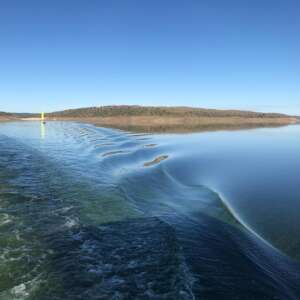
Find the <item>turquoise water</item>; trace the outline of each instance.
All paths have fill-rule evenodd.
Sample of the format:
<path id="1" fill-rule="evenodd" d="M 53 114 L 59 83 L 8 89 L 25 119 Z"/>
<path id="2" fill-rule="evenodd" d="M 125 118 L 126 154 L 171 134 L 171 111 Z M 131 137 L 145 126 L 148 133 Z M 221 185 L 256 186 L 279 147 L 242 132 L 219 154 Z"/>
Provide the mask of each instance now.
<path id="1" fill-rule="evenodd" d="M 300 238 L 298 234 L 300 227 L 300 188 L 298 176 L 300 169 L 300 126 L 269 129 L 162 135 L 138 134 L 71 122 L 49 122 L 45 125 L 35 122 L 0 123 L 0 299 L 211 299 L 300 299 Z"/>

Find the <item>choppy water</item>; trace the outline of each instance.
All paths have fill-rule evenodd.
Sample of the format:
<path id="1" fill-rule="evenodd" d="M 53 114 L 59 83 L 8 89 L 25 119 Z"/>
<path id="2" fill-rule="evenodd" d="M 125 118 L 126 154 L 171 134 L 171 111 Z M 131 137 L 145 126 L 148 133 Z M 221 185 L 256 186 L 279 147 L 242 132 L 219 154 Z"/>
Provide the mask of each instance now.
<path id="1" fill-rule="evenodd" d="M 300 160 L 300 126 L 280 128 L 178 135 L 143 135 L 68 122 L 49 122 L 45 126 L 36 122 L 0 123 L 0 300 L 35 299 L 41 300 L 70 299 L 264 299 L 300 299 L 300 186 L 299 182 Z"/>

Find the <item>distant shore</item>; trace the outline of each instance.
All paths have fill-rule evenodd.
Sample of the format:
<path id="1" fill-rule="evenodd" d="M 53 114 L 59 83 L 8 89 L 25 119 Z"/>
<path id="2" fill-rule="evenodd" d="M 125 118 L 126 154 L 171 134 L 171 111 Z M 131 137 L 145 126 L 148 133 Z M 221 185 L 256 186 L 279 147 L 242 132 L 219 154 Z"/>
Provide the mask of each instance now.
<path id="1" fill-rule="evenodd" d="M 13 121 L 19 120 L 19 119 L 15 117 L 1 116 L 0 117 L 0 122 L 4 122 Z"/>
<path id="2" fill-rule="evenodd" d="M 169 117 L 155 117 L 137 116 L 131 117 L 122 116 L 118 117 L 88 118 L 55 118 L 55 120 L 68 121 L 74 121 L 93 124 L 93 125 L 101 127 L 106 127 L 139 132 L 183 132 L 204 131 L 234 129 L 265 127 L 275 127 L 284 126 L 297 123 L 299 121 L 295 118 L 267 118 L 263 119 L 257 118 L 211 118 L 205 117 L 207 118 Z M 48 120 L 54 120 L 52 117 Z"/>
<path id="3" fill-rule="evenodd" d="M 109 127 L 132 131 L 143 132 L 182 132 L 199 131 L 246 128 L 282 126 L 296 123 L 300 121 L 295 117 L 277 113 L 266 113 L 236 110 L 224 110 L 184 107 L 163 107 L 135 106 L 123 105 L 121 106 L 112 106 L 92 107 L 67 110 L 53 113 L 48 115 L 48 119 L 69 120 L 91 123 L 97 126 Z"/>
<path id="4" fill-rule="evenodd" d="M 284 126 L 300 122 L 300 118 L 276 113 L 263 113 L 247 111 L 231 110 L 222 110 L 182 107 L 155 107 L 133 106 L 104 106 L 102 107 L 92 107 L 68 110 L 46 114 L 46 120 L 73 121 L 93 124 L 97 126 L 114 128 L 131 131 L 140 132 L 189 132 L 200 131 L 223 130 L 236 130 L 244 128 L 271 127 L 275 127 Z M 16 114 L 5 114 L 0 117 L 0 121 L 22 120 L 29 121 L 41 120 L 37 114 L 20 115 Z"/>

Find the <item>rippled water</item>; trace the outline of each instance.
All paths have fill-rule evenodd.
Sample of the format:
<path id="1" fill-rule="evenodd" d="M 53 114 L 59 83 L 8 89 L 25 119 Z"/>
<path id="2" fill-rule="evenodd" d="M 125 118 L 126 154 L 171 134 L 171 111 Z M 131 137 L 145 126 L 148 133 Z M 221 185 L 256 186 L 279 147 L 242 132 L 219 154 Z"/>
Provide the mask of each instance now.
<path id="1" fill-rule="evenodd" d="M 45 125 L 36 122 L 0 123 L 0 300 L 15 299 L 174 299 L 300 299 L 300 187 L 299 180 L 300 162 L 300 126 L 279 128 L 177 135 L 155 135 L 137 134 L 68 122 L 50 122 Z"/>

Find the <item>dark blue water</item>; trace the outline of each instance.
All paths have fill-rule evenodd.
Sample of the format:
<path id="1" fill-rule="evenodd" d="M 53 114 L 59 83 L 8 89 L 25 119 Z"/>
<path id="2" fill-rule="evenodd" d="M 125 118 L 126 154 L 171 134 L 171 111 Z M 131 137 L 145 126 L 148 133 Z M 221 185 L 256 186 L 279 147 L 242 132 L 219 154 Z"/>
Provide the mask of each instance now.
<path id="1" fill-rule="evenodd" d="M 299 182 L 300 160 L 300 125 L 274 129 L 263 129 L 178 135 L 156 135 L 138 134 L 68 122 L 49 122 L 45 125 L 36 122 L 0 123 L 0 299 L 46 299 L 262 299 L 300 299 L 300 186 Z"/>

